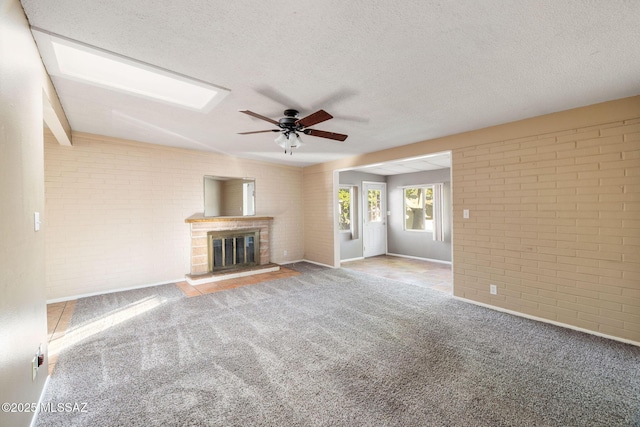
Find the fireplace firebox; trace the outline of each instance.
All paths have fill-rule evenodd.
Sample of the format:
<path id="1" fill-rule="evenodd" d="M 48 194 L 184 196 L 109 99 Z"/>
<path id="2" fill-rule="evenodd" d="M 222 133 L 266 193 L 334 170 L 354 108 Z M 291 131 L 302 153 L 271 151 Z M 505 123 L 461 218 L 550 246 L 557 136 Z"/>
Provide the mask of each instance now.
<path id="1" fill-rule="evenodd" d="M 260 229 L 242 229 L 240 230 L 218 231 L 210 231 L 207 233 L 208 253 L 208 271 L 211 272 L 241 268 L 258 264 L 260 256 L 259 250 L 260 246 Z"/>

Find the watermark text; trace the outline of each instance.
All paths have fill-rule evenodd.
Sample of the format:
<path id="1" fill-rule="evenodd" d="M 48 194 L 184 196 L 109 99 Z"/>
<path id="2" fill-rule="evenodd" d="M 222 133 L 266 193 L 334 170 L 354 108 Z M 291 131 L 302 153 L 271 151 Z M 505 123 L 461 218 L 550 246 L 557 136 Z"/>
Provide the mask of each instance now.
<path id="1" fill-rule="evenodd" d="M 43 402 L 38 405 L 37 403 L 24 402 L 14 403 L 5 402 L 1 404 L 2 412 L 9 413 L 25 413 L 29 412 L 33 413 L 37 411 L 51 413 L 61 412 L 74 413 L 87 413 L 88 411 L 86 402 Z"/>

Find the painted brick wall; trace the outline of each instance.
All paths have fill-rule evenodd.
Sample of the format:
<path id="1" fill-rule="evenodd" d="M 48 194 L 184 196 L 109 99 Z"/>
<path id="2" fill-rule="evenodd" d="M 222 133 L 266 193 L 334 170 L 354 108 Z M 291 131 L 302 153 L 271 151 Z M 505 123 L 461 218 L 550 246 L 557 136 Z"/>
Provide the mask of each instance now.
<path id="1" fill-rule="evenodd" d="M 316 173 L 304 173 L 304 216 L 306 225 L 304 237 L 305 245 L 305 259 L 322 264 L 332 266 L 334 265 L 334 217 L 333 200 L 334 192 L 333 173 L 314 172 Z"/>
<path id="2" fill-rule="evenodd" d="M 513 140 L 500 141 L 453 150 L 454 260 L 454 295 L 492 305 L 606 334 L 640 342 L 640 118 Z M 489 284 L 497 285 L 497 295 L 489 295 Z M 470 209 L 470 219 L 462 219 L 463 209 Z"/>
<path id="3" fill-rule="evenodd" d="M 415 143 L 363 155 L 350 157 L 305 168 L 305 258 L 333 265 L 333 253 L 339 252 L 332 208 L 334 171 L 451 150 L 453 154 L 453 248 L 454 292 L 459 297 L 640 343 L 640 127 L 640 95 Z M 489 283 L 498 285 L 498 296 L 489 295 Z M 462 220 L 463 209 L 470 209 L 471 219 Z"/>
<path id="4" fill-rule="evenodd" d="M 302 204 L 302 169 L 298 168 L 228 157 L 217 154 L 173 148 L 84 134 L 74 134 L 74 147 L 64 147 L 57 144 L 50 135 L 45 135 L 45 185 L 46 207 L 45 215 L 47 274 L 47 298 L 51 300 L 182 279 L 189 271 L 190 242 L 189 227 L 183 220 L 195 213 L 203 211 L 203 175 L 250 177 L 256 178 L 256 214 L 273 217 L 270 243 L 271 261 L 278 263 L 302 259 L 304 254 L 302 213 L 296 207 Z"/>
<path id="5" fill-rule="evenodd" d="M 223 181 L 222 186 L 222 211 L 221 215 L 226 216 L 231 216 L 242 215 L 243 211 L 243 182 L 239 180 L 230 180 L 228 181 Z"/>

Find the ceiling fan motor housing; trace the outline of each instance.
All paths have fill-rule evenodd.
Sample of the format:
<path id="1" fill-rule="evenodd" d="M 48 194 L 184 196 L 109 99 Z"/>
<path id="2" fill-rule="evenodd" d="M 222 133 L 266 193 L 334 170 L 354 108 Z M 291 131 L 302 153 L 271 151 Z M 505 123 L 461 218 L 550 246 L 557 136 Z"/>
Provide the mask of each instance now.
<path id="1" fill-rule="evenodd" d="M 289 130 L 293 130 L 297 128 L 296 122 L 298 121 L 297 116 L 299 112 L 294 109 L 288 109 L 284 111 L 285 117 L 279 119 L 279 125 L 282 129 Z"/>
<path id="2" fill-rule="evenodd" d="M 333 118 L 333 116 L 323 110 L 319 110 L 300 119 L 298 117 L 299 111 L 295 109 L 288 109 L 284 110 L 284 117 L 280 118 L 277 122 L 273 119 L 253 112 L 248 110 L 240 110 L 240 112 L 270 123 L 277 125 L 279 129 L 274 129 L 246 132 L 240 134 L 250 134 L 268 132 L 280 132 L 288 139 L 292 133 L 298 138 L 298 132 L 308 135 L 340 141 L 343 141 L 349 136 L 341 134 L 314 129 L 310 129 L 310 127 Z"/>
<path id="3" fill-rule="evenodd" d="M 296 127 L 297 118 L 293 117 L 284 117 L 280 119 L 279 118 L 279 123 L 282 128 L 292 129 Z"/>

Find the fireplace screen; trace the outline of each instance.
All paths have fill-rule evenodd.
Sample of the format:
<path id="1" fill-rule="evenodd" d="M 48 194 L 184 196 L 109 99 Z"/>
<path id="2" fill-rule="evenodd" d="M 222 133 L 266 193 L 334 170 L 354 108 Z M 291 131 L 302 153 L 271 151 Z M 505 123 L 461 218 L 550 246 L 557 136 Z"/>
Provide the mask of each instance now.
<path id="1" fill-rule="evenodd" d="M 259 230 L 242 230 L 219 232 L 208 232 L 208 263 L 210 272 L 223 269 L 237 268 L 256 264 L 259 257 Z"/>

